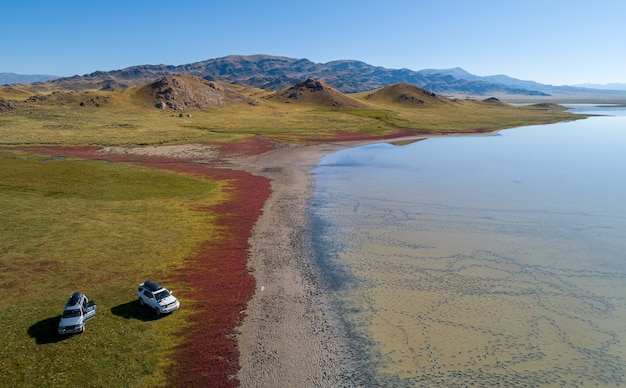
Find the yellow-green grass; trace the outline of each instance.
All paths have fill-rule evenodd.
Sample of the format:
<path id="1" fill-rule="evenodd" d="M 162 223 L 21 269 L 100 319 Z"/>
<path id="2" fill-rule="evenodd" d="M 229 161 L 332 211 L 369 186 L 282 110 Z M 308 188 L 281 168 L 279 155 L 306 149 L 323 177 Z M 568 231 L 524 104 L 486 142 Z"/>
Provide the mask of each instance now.
<path id="1" fill-rule="evenodd" d="M 189 176 L 137 166 L 90 161 L 68 160 L 49 160 L 45 157 L 15 152 L 0 152 L 0 282 L 3 296 L 0 300 L 0 373 L 3 386 L 142 386 L 163 384 L 172 351 L 185 327 L 191 301 L 185 298 L 186 286 L 175 276 L 186 258 L 192 257 L 202 241 L 218 237 L 213 216 L 206 209 L 222 200 L 221 187 L 216 183 Z M 67 299 L 74 291 L 83 292 L 97 303 L 97 317 L 88 322 L 85 333 L 65 338 L 55 335 L 59 316 Z M 135 291 L 138 284 L 148 278 L 159 281 L 175 292 L 181 301 L 182 309 L 157 320 L 153 312 L 141 308 L 136 301 Z"/>
<path id="2" fill-rule="evenodd" d="M 52 94 L 46 103 L 19 102 L 15 110 L 0 113 L 0 144 L 123 145 L 157 144 L 208 141 L 216 142 L 236 140 L 249 135 L 260 135 L 286 141 L 294 141 L 305 138 L 325 138 L 340 130 L 367 135 L 383 135 L 402 129 L 410 129 L 426 133 L 440 133 L 486 131 L 517 126 L 547 123 L 581 118 L 557 109 L 533 109 L 505 104 L 466 100 L 458 100 L 445 103 L 408 104 L 394 102 L 393 96 L 372 100 L 365 99 L 367 94 L 352 95 L 354 99 L 362 101 L 365 107 L 357 109 L 337 109 L 315 105 L 278 102 L 264 98 L 268 93 L 254 90 L 247 93 L 261 102 L 256 106 L 243 102 L 204 110 L 192 109 L 181 111 L 155 109 L 155 103 L 136 87 L 112 92 L 72 92 Z M 99 97 L 108 99 L 100 106 L 80 106 L 80 102 Z"/>

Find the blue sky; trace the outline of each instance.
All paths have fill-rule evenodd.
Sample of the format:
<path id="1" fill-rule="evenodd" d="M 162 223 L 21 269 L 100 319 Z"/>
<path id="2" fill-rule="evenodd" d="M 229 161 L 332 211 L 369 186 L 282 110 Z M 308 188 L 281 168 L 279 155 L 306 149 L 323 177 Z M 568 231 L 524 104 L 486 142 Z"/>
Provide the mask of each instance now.
<path id="1" fill-rule="evenodd" d="M 320 63 L 342 59 L 352 59 L 383 67 L 413 69 L 461 67 L 477 76 L 504 74 L 517 78 L 557 85 L 585 83 L 626 82 L 626 0 L 581 1 L 577 0 L 436 0 L 395 0 L 375 1 L 365 0 L 267 1 L 235 0 L 103 0 L 3 0 L 0 9 L 0 34 L 3 38 L 0 71 L 24 74 L 80 75 L 99 70 L 107 71 L 143 64 L 180 65 L 233 54 L 266 54 L 308 59 Z"/>

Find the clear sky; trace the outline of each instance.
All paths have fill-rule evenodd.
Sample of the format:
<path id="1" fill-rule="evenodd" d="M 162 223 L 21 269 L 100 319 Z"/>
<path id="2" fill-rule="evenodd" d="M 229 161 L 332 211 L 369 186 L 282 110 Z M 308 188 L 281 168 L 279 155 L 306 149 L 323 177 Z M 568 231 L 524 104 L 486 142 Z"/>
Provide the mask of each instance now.
<path id="1" fill-rule="evenodd" d="M 319 63 L 342 59 L 351 59 L 389 68 L 436 69 L 459 67 L 480 76 L 502 74 L 521 79 L 556 85 L 592 83 L 626 82 L 626 0 L 314 0 L 267 0 L 263 1 L 241 0 L 2 0 L 0 7 L 0 34 L 1 38 L 0 71 L 23 74 L 80 75 L 99 70 L 109 71 L 142 64 L 180 65 L 233 54 L 265 54 L 307 59 Z"/>

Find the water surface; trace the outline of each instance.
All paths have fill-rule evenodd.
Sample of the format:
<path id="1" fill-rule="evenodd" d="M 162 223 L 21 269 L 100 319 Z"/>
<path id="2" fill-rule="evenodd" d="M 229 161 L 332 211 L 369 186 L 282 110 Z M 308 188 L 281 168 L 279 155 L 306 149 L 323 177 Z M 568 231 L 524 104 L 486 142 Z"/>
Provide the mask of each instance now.
<path id="1" fill-rule="evenodd" d="M 324 157 L 314 171 L 316 190 L 310 214 L 314 224 L 314 241 L 321 267 L 346 330 L 361 385 L 432 385 L 535 386 L 543 384 L 573 386 L 626 384 L 626 158 L 626 109 L 585 107 L 578 110 L 610 115 L 565 123 L 504 130 L 493 136 L 434 138 L 402 146 L 380 144 L 349 149 Z"/>

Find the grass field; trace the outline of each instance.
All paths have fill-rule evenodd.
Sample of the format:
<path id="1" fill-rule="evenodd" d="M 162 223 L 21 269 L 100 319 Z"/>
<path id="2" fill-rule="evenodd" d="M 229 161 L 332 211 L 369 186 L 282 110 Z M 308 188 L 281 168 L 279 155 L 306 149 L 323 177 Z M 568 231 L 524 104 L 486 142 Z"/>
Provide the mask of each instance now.
<path id="1" fill-rule="evenodd" d="M 135 294 L 136 286 L 147 278 L 153 278 L 175 291 L 183 306 L 189 306 L 182 283 L 177 281 L 177 272 L 201 242 L 210 237 L 217 238 L 212 214 L 205 208 L 221 203 L 221 188 L 217 183 L 175 173 L 128 165 L 64 159 L 52 160 L 40 156 L 11 152 L 0 152 L 0 281 L 4 295 L 0 300 L 0 318 L 3 328 L 0 332 L 0 372 L 3 386 L 106 386 L 153 385 L 164 381 L 172 350 L 186 326 L 189 309 L 183 309 L 157 320 L 152 312 L 139 308 Z M 75 291 L 83 292 L 98 305 L 96 318 L 88 322 L 85 334 L 62 338 L 55 334 L 59 316 L 68 297 Z"/>

